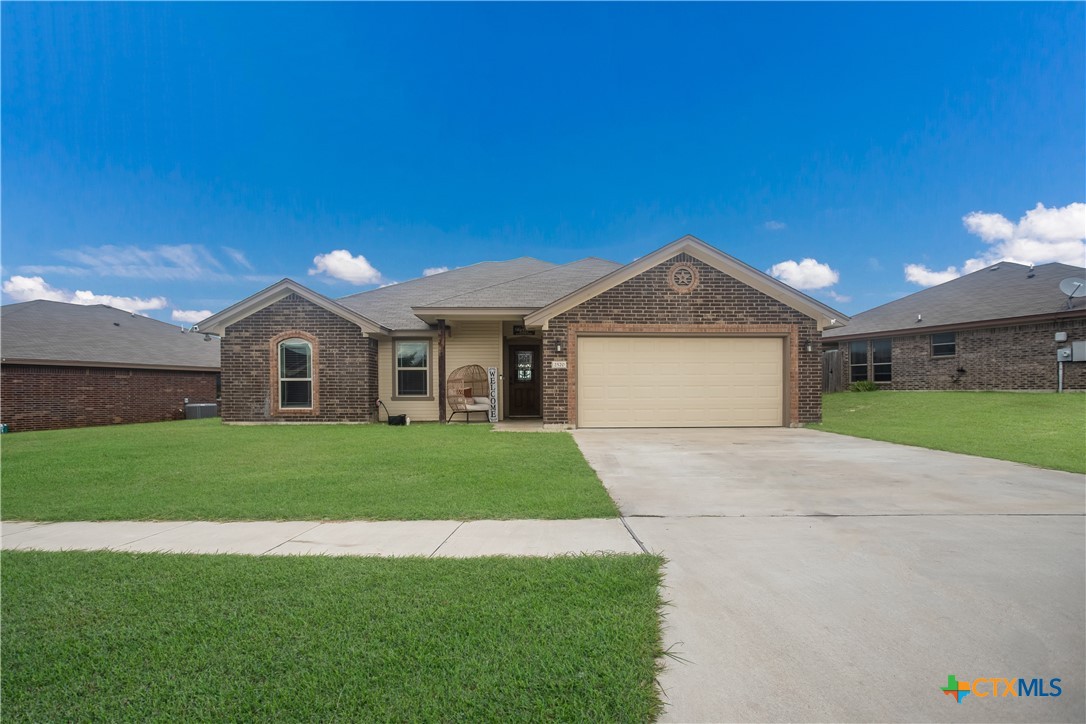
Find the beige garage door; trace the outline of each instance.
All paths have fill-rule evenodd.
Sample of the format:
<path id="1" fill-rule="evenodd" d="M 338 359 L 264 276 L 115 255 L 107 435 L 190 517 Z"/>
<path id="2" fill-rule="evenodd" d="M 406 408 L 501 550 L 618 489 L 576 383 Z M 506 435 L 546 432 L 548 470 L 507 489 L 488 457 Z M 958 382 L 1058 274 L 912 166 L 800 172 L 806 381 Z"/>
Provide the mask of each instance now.
<path id="1" fill-rule="evenodd" d="M 577 342 L 578 420 L 579 427 L 682 427 L 779 426 L 783 424 L 784 379 L 783 338 L 672 337 L 621 337 L 580 337 Z"/>

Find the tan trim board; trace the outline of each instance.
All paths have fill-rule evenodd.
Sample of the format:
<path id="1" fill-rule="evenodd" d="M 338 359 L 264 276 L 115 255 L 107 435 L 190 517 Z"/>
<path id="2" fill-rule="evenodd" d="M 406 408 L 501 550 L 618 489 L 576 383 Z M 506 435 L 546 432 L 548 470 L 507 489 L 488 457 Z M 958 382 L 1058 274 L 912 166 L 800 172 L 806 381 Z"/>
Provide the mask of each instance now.
<path id="1" fill-rule="evenodd" d="M 479 308 L 454 307 L 412 307 L 412 311 L 422 320 L 430 324 L 436 323 L 436 319 L 443 318 L 449 321 L 467 321 L 520 320 L 530 313 L 536 311 L 536 307 Z"/>

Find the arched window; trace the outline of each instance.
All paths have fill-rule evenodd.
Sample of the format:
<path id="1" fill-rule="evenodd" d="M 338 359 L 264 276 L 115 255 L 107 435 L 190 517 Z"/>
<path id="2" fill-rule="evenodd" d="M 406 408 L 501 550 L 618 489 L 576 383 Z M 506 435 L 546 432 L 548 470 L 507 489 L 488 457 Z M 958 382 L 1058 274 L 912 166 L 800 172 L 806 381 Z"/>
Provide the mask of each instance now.
<path id="1" fill-rule="evenodd" d="M 312 407 L 313 399 L 313 363 L 312 345 L 307 341 L 296 337 L 279 342 L 279 407 L 286 409 L 303 409 Z"/>

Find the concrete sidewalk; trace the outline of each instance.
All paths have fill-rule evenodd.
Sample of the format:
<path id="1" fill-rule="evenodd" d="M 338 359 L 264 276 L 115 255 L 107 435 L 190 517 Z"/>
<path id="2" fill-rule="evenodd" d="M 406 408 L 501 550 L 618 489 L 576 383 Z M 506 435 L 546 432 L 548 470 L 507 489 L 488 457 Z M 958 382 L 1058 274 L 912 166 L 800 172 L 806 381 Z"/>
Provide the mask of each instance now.
<path id="1" fill-rule="evenodd" d="M 190 521 L 154 522 L 119 521 L 113 522 L 0 522 L 0 549 L 71 550 L 108 550 L 126 552 L 214 553 L 261 555 L 321 555 L 466 557 L 495 555 L 534 556 L 605 552 L 634 553 L 643 552 L 620 519 L 473 521 L 360 521 L 338 522 L 296 521 L 274 522 L 220 522 Z"/>

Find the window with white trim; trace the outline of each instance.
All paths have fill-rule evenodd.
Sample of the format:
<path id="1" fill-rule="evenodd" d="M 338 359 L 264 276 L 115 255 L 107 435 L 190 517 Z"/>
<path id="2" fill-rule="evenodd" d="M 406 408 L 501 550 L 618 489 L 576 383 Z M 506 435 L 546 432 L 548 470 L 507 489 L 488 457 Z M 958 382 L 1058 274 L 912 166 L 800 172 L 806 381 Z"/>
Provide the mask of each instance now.
<path id="1" fill-rule="evenodd" d="M 425 397 L 429 396 L 429 342 L 422 340 L 401 340 L 396 342 L 395 349 L 395 366 L 396 396 L 410 396 Z"/>
<path id="2" fill-rule="evenodd" d="M 312 346 L 307 340 L 292 338 L 280 342 L 278 346 L 279 360 L 279 407 L 283 409 L 306 409 L 312 407 L 313 397 L 312 393 L 313 383 Z"/>

